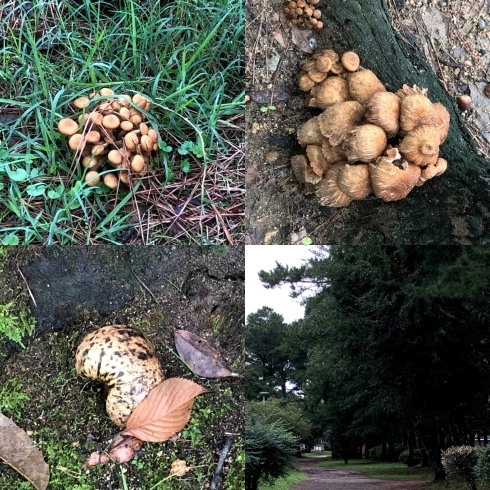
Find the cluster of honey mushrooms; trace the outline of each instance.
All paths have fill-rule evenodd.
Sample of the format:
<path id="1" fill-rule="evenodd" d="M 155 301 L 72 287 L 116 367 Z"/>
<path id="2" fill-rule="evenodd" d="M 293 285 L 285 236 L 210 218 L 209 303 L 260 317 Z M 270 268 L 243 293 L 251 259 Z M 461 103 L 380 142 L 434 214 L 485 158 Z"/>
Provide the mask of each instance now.
<path id="1" fill-rule="evenodd" d="M 284 12 L 289 19 L 289 26 L 294 25 L 298 26 L 300 28 L 307 28 L 320 29 L 324 26 L 321 20 L 321 11 L 316 7 L 321 0 L 285 0 Z"/>
<path id="2" fill-rule="evenodd" d="M 315 192 L 322 205 L 334 207 L 348 206 L 351 201 L 364 199 L 373 191 L 376 196 L 386 201 L 393 201 L 405 198 L 414 187 L 422 185 L 429 179 L 440 175 L 446 170 L 447 161 L 439 157 L 439 148 L 445 139 L 449 129 L 450 115 L 441 103 L 432 103 L 427 96 L 427 90 L 405 85 L 395 93 L 388 92 L 376 75 L 371 70 L 360 68 L 358 54 L 346 51 L 341 57 L 332 50 L 325 50 L 302 62 L 298 85 L 306 94 L 305 107 L 324 110 L 321 114 L 310 119 L 297 130 L 297 137 L 300 144 L 306 148 L 306 154 L 292 157 L 292 170 L 299 181 L 315 185 Z"/>
<path id="3" fill-rule="evenodd" d="M 99 92 L 93 93 L 88 97 L 80 97 L 74 100 L 72 104 L 76 109 L 83 110 L 77 121 L 67 118 L 59 120 L 58 131 L 62 134 L 70 137 L 68 143 L 69 147 L 77 156 L 81 156 L 81 163 L 88 170 L 85 176 L 85 181 L 88 186 L 97 186 L 102 179 L 105 185 L 112 189 L 118 188 L 119 183 L 129 184 L 130 172 L 137 178 L 146 174 L 152 152 L 158 149 L 158 133 L 143 122 L 147 116 L 138 109 L 148 112 L 152 105 L 142 94 L 128 95 L 115 95 L 111 89 L 103 88 Z M 98 104 L 93 110 L 87 111 L 94 97 L 109 96 Z M 100 172 L 106 163 L 118 170 L 117 172 L 105 172 L 101 178 Z"/>

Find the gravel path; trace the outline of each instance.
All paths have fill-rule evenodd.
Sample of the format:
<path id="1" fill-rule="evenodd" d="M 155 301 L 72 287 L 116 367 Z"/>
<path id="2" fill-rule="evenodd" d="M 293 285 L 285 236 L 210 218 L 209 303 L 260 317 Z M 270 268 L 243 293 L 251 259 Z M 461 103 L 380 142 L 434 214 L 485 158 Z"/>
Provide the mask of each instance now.
<path id="1" fill-rule="evenodd" d="M 310 459 L 297 459 L 295 465 L 297 469 L 307 474 L 308 479 L 293 486 L 293 490 L 365 490 L 369 489 L 376 490 L 413 490 L 422 488 L 425 482 L 417 481 L 406 481 L 400 482 L 374 479 L 366 476 L 356 471 L 345 469 L 334 469 L 318 466 L 319 462 L 326 458 Z"/>

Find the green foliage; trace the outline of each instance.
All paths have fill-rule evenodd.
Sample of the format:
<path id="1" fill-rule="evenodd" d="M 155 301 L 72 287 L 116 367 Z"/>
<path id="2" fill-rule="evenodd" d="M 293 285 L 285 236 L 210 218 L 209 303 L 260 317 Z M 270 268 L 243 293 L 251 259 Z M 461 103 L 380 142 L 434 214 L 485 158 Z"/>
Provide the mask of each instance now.
<path id="1" fill-rule="evenodd" d="M 293 484 L 306 480 L 307 478 L 306 474 L 302 472 L 295 470 L 289 470 L 288 474 L 284 478 L 280 478 L 274 481 L 273 486 L 273 490 L 291 490 Z M 259 483 L 258 490 L 271 490 L 271 486 L 267 484 L 260 485 Z"/>
<path id="2" fill-rule="evenodd" d="M 35 323 L 34 319 L 30 317 L 26 311 L 22 310 L 16 315 L 13 314 L 14 307 L 14 303 L 12 302 L 0 306 L 0 338 L 2 336 L 12 341 L 19 343 L 23 348 L 25 347 L 22 342 L 22 338 L 26 335 L 29 335 L 33 333 L 35 327 Z"/>
<path id="3" fill-rule="evenodd" d="M 420 465 L 422 461 L 422 451 L 419 449 L 414 449 L 413 452 L 413 465 Z M 408 465 L 409 458 L 410 454 L 409 450 L 404 450 L 406 451 L 401 452 L 398 458 L 399 462 Z"/>
<path id="4" fill-rule="evenodd" d="M 381 461 L 386 458 L 386 452 L 383 459 L 383 445 L 380 445 L 369 448 L 368 453 L 368 458 L 374 461 Z"/>
<path id="5" fill-rule="evenodd" d="M 263 416 L 247 414 L 245 427 L 246 477 L 245 490 L 257 490 L 259 481 L 266 483 L 272 483 L 276 478 L 286 476 L 291 463 L 291 456 L 295 453 L 298 443 L 297 438 L 283 426 L 283 424 L 279 421 L 272 422 Z"/>
<path id="6" fill-rule="evenodd" d="M 309 420 L 303 411 L 301 405 L 303 405 L 302 401 L 289 396 L 288 398 L 269 398 L 265 403 L 261 402 L 245 402 L 246 413 L 251 416 L 261 416 L 270 421 L 280 421 L 284 427 L 296 436 L 300 442 L 310 442 L 311 436 L 311 425 Z"/>
<path id="7" fill-rule="evenodd" d="M 14 422 L 22 417 L 26 405 L 30 398 L 27 394 L 23 392 L 23 385 L 19 379 L 15 378 L 10 378 L 0 390 L 0 412 L 11 418 Z"/>
<path id="8" fill-rule="evenodd" d="M 477 456 L 477 462 L 474 470 L 478 481 L 479 481 L 483 484 L 490 484 L 490 445 L 481 448 L 480 449 Z"/>
<path id="9" fill-rule="evenodd" d="M 479 447 L 469 446 L 453 446 L 442 452 L 442 463 L 446 473 L 446 477 L 449 481 L 461 479 L 465 481 L 468 487 L 472 490 L 477 490 L 475 468 L 477 463 Z"/>

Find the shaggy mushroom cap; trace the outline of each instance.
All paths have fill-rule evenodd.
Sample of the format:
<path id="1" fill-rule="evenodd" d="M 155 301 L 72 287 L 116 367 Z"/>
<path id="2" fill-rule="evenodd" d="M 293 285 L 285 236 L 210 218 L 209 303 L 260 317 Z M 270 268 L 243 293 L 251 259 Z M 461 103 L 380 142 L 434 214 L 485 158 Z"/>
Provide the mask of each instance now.
<path id="1" fill-rule="evenodd" d="M 352 200 L 353 199 L 339 188 L 338 181 L 339 175 L 346 164 L 346 162 L 339 162 L 332 166 L 327 172 L 325 176 L 317 185 L 316 190 L 316 194 L 319 199 L 321 205 L 332 207 L 344 207 L 349 205 Z"/>
<path id="2" fill-rule="evenodd" d="M 340 145 L 333 146 L 330 142 L 328 138 L 324 138 L 322 145 L 322 151 L 323 155 L 327 161 L 331 164 L 337 163 L 341 161 L 346 159 L 345 153 L 343 151 Z"/>
<path id="3" fill-rule="evenodd" d="M 434 177 L 439 176 L 446 171 L 447 167 L 447 162 L 444 158 L 439 158 L 435 164 L 424 167 L 421 170 L 420 181 L 424 182 Z"/>
<path id="4" fill-rule="evenodd" d="M 347 81 L 341 77 L 333 76 L 327 78 L 321 83 L 313 88 L 311 91 L 311 98 L 309 103 L 309 107 L 317 107 L 321 109 L 325 109 L 330 105 L 347 100 L 349 95 Z"/>
<path id="5" fill-rule="evenodd" d="M 324 136 L 327 137 L 332 145 L 336 145 L 346 133 L 361 123 L 365 113 L 364 109 L 361 104 L 355 101 L 346 101 L 344 102 L 340 102 L 327 107 L 323 113 L 318 116 L 318 123 L 321 131 Z"/>
<path id="6" fill-rule="evenodd" d="M 306 146 L 306 153 L 311 167 L 314 173 L 321 178 L 331 165 L 326 159 L 323 154 L 321 146 L 311 145 Z"/>
<path id="7" fill-rule="evenodd" d="M 434 110 L 432 102 L 425 95 L 417 94 L 409 95 L 404 98 L 401 104 L 400 111 L 400 133 L 403 135 L 409 132 L 419 126 L 426 125 L 434 125 Z"/>
<path id="8" fill-rule="evenodd" d="M 321 180 L 321 176 L 317 175 L 310 166 L 307 159 L 305 155 L 296 155 L 291 158 L 291 164 L 293 172 L 295 176 L 300 182 L 313 184 L 317 184 Z"/>
<path id="9" fill-rule="evenodd" d="M 420 167 L 401 160 L 400 156 L 396 148 L 390 148 L 383 157 L 378 158 L 376 162 L 369 164 L 371 181 L 372 187 L 376 196 L 387 202 L 399 200 L 405 198 L 418 182 L 421 172 Z"/>
<path id="10" fill-rule="evenodd" d="M 316 83 L 309 77 L 308 72 L 306 72 L 302 71 L 299 76 L 298 83 L 298 85 L 299 89 L 305 92 L 310 92 L 313 87 L 315 87 Z"/>
<path id="11" fill-rule="evenodd" d="M 408 133 L 399 144 L 399 149 L 403 156 L 411 163 L 420 166 L 430 165 L 436 163 L 438 157 L 440 136 L 438 130 L 433 126 L 424 125 L 417 127 Z"/>
<path id="12" fill-rule="evenodd" d="M 342 142 L 342 147 L 346 154 L 349 162 L 360 161 L 366 163 L 375 161 L 383 152 L 387 145 L 387 137 L 385 132 L 378 126 L 371 124 L 365 124 L 356 127 L 347 133 Z"/>
<path id="13" fill-rule="evenodd" d="M 434 117 L 434 125 L 438 131 L 440 136 L 440 145 L 444 142 L 447 136 L 449 129 L 450 121 L 450 117 L 449 113 L 445 107 L 441 103 L 437 102 L 438 103 L 433 103 Z"/>
<path id="14" fill-rule="evenodd" d="M 366 106 L 366 121 L 382 128 L 386 132 L 388 139 L 393 137 L 399 132 L 399 125 L 400 107 L 401 103 L 400 99 L 396 94 L 389 92 L 375 92 L 369 100 Z"/>
<path id="15" fill-rule="evenodd" d="M 86 336 L 77 349 L 75 357 L 77 374 L 91 380 L 105 383 L 108 390 L 106 405 L 107 412 L 112 421 L 119 427 L 124 427 L 130 415 L 134 409 L 148 394 L 150 390 L 164 379 L 161 367 L 152 344 L 143 333 L 134 328 L 123 325 L 111 325 L 99 329 Z"/>
<path id="16" fill-rule="evenodd" d="M 323 140 L 323 136 L 319 124 L 319 116 L 315 116 L 307 121 L 298 128 L 297 133 L 297 137 L 298 141 L 301 146 L 306 146 L 310 144 L 322 145 Z"/>
<path id="17" fill-rule="evenodd" d="M 339 173 L 338 182 L 338 187 L 353 200 L 361 200 L 366 198 L 372 191 L 369 170 L 368 164 L 362 164 L 352 165 L 346 164 Z"/>

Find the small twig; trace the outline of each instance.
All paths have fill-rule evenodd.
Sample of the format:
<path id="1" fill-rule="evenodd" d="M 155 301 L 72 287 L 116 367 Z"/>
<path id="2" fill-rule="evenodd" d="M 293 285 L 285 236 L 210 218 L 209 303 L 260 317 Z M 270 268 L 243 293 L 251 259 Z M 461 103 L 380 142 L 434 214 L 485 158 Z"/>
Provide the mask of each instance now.
<path id="1" fill-rule="evenodd" d="M 152 292 L 144 283 L 136 274 L 131 267 L 131 271 L 135 277 L 146 290 L 148 291 L 155 301 L 156 302 L 158 303 L 158 301 L 154 294 Z"/>
<path id="2" fill-rule="evenodd" d="M 30 296 L 33 302 L 35 307 L 37 307 L 37 304 L 33 295 L 30 289 L 26 279 L 22 272 L 21 271 L 19 267 L 18 270 L 18 271 L 25 283 Z"/>
<path id="3" fill-rule="evenodd" d="M 217 490 L 222 483 L 222 479 L 221 475 L 223 465 L 233 442 L 232 438 L 228 438 L 226 441 L 222 451 L 216 468 L 214 474 L 211 484 L 210 490 Z"/>

